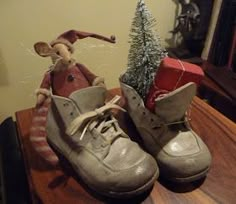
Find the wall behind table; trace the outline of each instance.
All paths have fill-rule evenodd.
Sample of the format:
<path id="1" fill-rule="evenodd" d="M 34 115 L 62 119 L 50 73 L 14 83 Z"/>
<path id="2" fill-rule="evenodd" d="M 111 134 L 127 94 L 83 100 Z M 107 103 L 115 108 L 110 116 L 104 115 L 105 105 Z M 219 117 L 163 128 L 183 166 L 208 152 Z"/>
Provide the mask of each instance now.
<path id="1" fill-rule="evenodd" d="M 105 76 L 107 87 L 111 88 L 119 86 L 118 79 L 119 75 L 126 69 L 128 50 L 129 50 L 128 37 L 131 23 L 135 11 L 137 0 L 104 0 L 100 1 L 96 0 L 71 0 L 65 1 L 49 0 L 23 0 L 19 1 L 13 0 L 2 0 L 0 3 L 0 23 L 1 27 L 0 50 L 0 92 L 1 96 L 0 105 L 0 122 L 9 116 L 13 116 L 16 111 L 28 108 L 34 106 L 35 100 L 34 91 L 40 83 L 43 75 L 50 63 L 50 59 L 38 57 L 33 50 L 33 44 L 38 41 L 45 41 L 49 42 L 65 31 L 71 29 L 76 29 L 85 31 L 98 33 L 107 36 L 115 34 L 117 39 L 117 44 L 111 44 L 94 39 L 85 39 L 76 43 L 76 50 L 74 57 L 80 62 L 86 65 L 95 73 L 101 76 Z M 157 21 L 157 30 L 165 46 L 165 40 L 172 36 L 168 33 L 173 28 L 175 16 L 176 5 L 174 0 L 146 0 L 147 5 Z"/>

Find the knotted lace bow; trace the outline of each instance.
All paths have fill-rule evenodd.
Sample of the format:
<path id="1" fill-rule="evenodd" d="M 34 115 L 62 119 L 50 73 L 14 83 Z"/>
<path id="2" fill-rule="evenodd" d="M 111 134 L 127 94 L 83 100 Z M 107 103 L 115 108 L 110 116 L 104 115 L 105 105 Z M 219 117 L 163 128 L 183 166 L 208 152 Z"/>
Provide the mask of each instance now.
<path id="1" fill-rule="evenodd" d="M 80 137 L 80 140 L 82 140 L 84 135 L 90 124 L 98 118 L 104 116 L 105 112 L 106 112 L 112 109 L 117 109 L 126 112 L 126 110 L 115 104 L 120 100 L 120 96 L 115 96 L 113 99 L 108 102 L 103 106 L 93 111 L 87 112 L 78 116 L 78 117 L 73 120 L 69 126 L 66 131 L 66 134 L 72 136 L 82 127 L 80 126 L 85 126 L 82 133 Z"/>

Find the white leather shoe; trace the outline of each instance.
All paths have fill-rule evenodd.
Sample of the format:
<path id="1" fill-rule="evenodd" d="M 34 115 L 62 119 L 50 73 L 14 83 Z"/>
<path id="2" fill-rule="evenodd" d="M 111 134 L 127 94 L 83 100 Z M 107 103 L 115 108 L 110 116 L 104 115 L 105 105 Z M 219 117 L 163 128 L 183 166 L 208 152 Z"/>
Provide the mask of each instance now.
<path id="1" fill-rule="evenodd" d="M 133 88 L 124 83 L 120 82 L 121 89 L 126 101 L 126 106 L 127 110 L 142 138 L 145 147 L 148 152 L 153 155 L 157 162 L 160 170 L 160 175 L 167 179 L 179 182 L 188 182 L 196 180 L 205 176 L 209 169 L 211 162 L 211 155 L 207 147 L 200 138 L 190 127 L 185 114 L 188 107 L 196 93 L 196 85 L 193 83 L 189 83 L 183 86 L 159 99 L 156 99 L 155 104 L 155 114 L 146 109 L 141 98 Z"/>
<path id="2" fill-rule="evenodd" d="M 102 87 L 92 87 L 82 89 L 73 93 L 67 98 L 56 96 L 52 96 L 52 105 L 48 117 L 47 127 L 48 139 L 50 143 L 55 148 L 70 162 L 76 172 L 89 187 L 98 193 L 113 197 L 128 197 L 143 193 L 151 187 L 157 178 L 159 173 L 155 159 L 150 155 L 142 150 L 137 143 L 131 141 L 127 135 L 121 130 L 116 119 L 113 116 L 110 110 L 112 108 L 116 108 L 120 109 L 119 106 L 115 105 L 115 101 L 105 104 L 106 90 Z"/>

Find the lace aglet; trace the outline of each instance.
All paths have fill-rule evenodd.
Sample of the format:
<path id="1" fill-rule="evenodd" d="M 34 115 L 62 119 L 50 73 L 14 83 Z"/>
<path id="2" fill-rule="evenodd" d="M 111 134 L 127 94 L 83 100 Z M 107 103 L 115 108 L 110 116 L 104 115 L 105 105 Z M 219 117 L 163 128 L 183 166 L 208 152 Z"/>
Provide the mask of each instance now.
<path id="1" fill-rule="evenodd" d="M 80 137 L 80 141 L 82 141 L 85 134 L 85 132 L 84 130 Z"/>
<path id="2" fill-rule="evenodd" d="M 83 131 L 80 137 L 80 141 L 84 139 L 83 138 L 87 130 L 90 123 L 88 123 L 83 130 Z"/>

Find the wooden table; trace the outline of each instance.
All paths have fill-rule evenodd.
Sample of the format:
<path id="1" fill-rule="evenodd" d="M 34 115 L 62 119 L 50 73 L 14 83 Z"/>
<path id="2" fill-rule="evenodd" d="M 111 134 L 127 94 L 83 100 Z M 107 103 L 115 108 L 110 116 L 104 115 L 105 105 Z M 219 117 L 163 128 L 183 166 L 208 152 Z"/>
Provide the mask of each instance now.
<path id="1" fill-rule="evenodd" d="M 63 162 L 62 167 L 56 168 L 48 165 L 35 153 L 30 144 L 29 139 L 29 133 L 32 117 L 33 109 L 28 109 L 16 112 L 16 121 L 19 133 L 19 137 L 27 171 L 30 188 L 33 202 L 49 204 L 56 203 L 82 203 L 86 204 L 93 203 L 142 203 L 146 204 L 159 203 L 163 203 L 167 204 L 172 203 L 194 203 L 198 204 L 203 203 L 226 203 L 224 204 L 236 203 L 236 124 L 225 117 L 200 99 L 195 97 L 192 105 L 191 118 L 191 126 L 199 135 L 208 146 L 212 155 L 213 159 L 212 165 L 207 177 L 203 180 L 197 182 L 186 184 L 179 184 L 168 182 L 160 178 L 155 183 L 152 191 L 131 200 L 117 200 L 105 198 L 92 192 L 76 177 L 71 169 Z M 127 114 L 120 113 L 116 114 L 123 129 L 132 135 L 132 138 L 139 138 L 138 134 L 135 130 L 131 121 Z M 110 95 L 120 94 L 119 89 L 114 89 L 110 91 Z"/>

